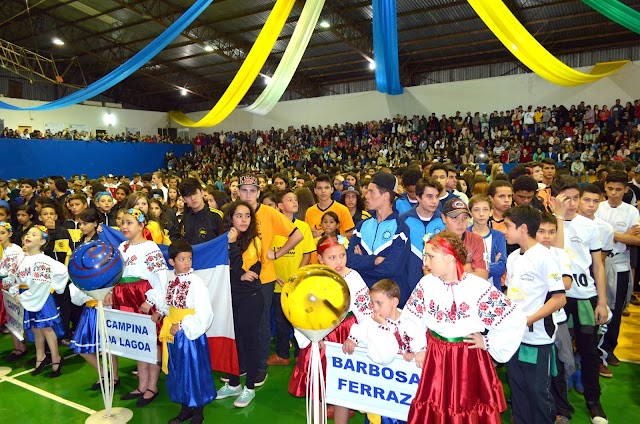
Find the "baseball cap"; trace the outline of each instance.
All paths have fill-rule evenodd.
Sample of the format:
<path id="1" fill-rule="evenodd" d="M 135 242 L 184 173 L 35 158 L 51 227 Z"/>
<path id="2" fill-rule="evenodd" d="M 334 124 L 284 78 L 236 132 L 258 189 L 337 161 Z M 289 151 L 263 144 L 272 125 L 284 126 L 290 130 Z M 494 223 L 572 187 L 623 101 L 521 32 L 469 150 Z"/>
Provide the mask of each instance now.
<path id="1" fill-rule="evenodd" d="M 470 212 L 467 206 L 460 198 L 454 198 L 447 201 L 444 205 L 442 209 L 442 214 L 447 216 L 451 218 L 455 218 L 459 216 L 464 213 L 471 216 Z"/>
<path id="2" fill-rule="evenodd" d="M 259 182 L 259 180 L 257 176 L 250 174 L 245 174 L 240 177 L 238 184 L 239 187 L 245 185 L 252 185 L 259 188 L 260 187 Z"/>
<path id="3" fill-rule="evenodd" d="M 397 190 L 398 186 L 397 179 L 395 176 L 388 172 L 383 171 L 379 171 L 374 174 L 372 178 L 371 183 L 375 184 L 376 186 L 381 187 L 389 191 L 397 197 Z"/>
<path id="4" fill-rule="evenodd" d="M 342 192 L 341 197 L 341 201 L 349 194 L 353 194 L 357 196 L 358 198 L 361 197 L 361 193 L 359 189 L 351 185 L 347 186 Z"/>

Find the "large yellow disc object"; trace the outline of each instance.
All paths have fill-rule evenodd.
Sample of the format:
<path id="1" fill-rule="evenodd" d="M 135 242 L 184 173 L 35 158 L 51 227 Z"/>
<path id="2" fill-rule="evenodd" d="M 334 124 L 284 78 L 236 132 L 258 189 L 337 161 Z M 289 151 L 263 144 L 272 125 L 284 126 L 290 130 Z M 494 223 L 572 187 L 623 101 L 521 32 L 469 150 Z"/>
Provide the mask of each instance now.
<path id="1" fill-rule="evenodd" d="M 350 293 L 346 281 L 338 274 L 327 266 L 321 265 L 308 265 L 296 271 L 285 284 L 282 291 L 281 300 L 283 312 L 292 325 L 300 330 L 315 331 L 324 329 L 327 333 L 336 328 L 345 317 L 348 311 L 350 303 Z"/>

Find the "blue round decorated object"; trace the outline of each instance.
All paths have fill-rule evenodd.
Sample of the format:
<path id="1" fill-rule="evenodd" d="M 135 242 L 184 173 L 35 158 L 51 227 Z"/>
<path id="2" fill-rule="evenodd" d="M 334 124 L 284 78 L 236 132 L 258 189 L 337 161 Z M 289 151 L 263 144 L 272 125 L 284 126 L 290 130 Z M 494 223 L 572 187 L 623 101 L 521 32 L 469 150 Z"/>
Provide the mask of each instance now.
<path id="1" fill-rule="evenodd" d="M 69 276 L 73 283 L 81 290 L 88 291 L 112 287 L 119 281 L 122 274 L 124 265 L 119 250 L 108 243 L 99 240 L 87 242 L 81 245 L 73 252 L 68 264 Z"/>

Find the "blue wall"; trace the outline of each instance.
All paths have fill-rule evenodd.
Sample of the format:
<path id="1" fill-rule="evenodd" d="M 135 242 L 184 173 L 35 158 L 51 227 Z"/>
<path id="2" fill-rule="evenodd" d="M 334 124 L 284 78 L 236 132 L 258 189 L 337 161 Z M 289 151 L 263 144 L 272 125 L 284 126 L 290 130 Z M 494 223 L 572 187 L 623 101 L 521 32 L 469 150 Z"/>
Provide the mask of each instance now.
<path id="1" fill-rule="evenodd" d="M 164 158 L 166 153 L 172 149 L 178 158 L 194 149 L 191 144 L 138 143 L 125 143 L 117 142 L 103 143 L 96 141 L 40 140 L 0 139 L 0 179 L 19 178 L 23 177 L 36 178 L 52 175 L 59 175 L 68 176 L 86 173 L 91 179 L 110 173 L 117 175 L 130 175 L 134 172 L 144 173 L 151 172 L 164 167 Z"/>

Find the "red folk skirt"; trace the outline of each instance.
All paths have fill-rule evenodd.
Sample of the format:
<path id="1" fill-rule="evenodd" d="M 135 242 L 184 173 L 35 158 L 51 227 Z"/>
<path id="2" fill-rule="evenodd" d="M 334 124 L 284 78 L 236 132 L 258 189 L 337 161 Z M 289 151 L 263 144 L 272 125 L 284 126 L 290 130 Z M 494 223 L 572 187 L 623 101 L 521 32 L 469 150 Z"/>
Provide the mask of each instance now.
<path id="1" fill-rule="evenodd" d="M 298 397 L 306 397 L 307 383 L 307 372 L 310 360 L 311 344 L 305 348 L 301 349 L 288 386 L 288 390 L 291 395 Z M 346 318 L 330 333 L 323 340 L 342 344 L 348 338 L 351 326 L 357 322 L 356 317 L 351 314 Z M 321 358 L 321 362 L 326 385 L 326 357 L 324 349 L 320 350 Z"/>
<path id="2" fill-rule="evenodd" d="M 415 397 L 411 405 L 407 424 L 502 424 L 500 413 L 507 409 L 502 385 L 498 378 L 489 353 L 481 349 L 469 349 L 466 343 L 458 341 L 445 341 L 429 332 L 426 355 L 420 383 Z"/>
<path id="3" fill-rule="evenodd" d="M 152 289 L 150 283 L 146 280 L 138 280 L 129 282 L 130 278 L 127 278 L 126 280 L 115 285 L 112 291 L 112 297 L 113 309 L 141 314 L 143 314 L 139 307 L 146 301 L 146 292 Z M 156 332 L 158 336 L 162 325 L 162 319 L 160 322 L 156 324 Z M 156 310 L 155 306 L 153 306 L 148 314 L 153 314 Z"/>
<path id="4" fill-rule="evenodd" d="M 5 310 L 2 291 L 0 289 L 0 327 L 4 326 L 6 322 L 6 312 Z M 0 279 L 0 285 L 2 281 Z"/>

